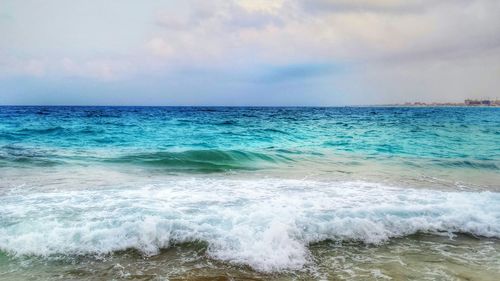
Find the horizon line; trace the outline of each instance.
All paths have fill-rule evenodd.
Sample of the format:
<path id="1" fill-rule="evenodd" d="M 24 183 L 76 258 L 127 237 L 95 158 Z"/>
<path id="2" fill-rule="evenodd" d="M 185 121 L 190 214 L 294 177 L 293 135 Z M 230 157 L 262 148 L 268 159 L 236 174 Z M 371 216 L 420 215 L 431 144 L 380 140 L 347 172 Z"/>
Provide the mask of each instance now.
<path id="1" fill-rule="evenodd" d="M 472 106 L 460 105 L 430 105 L 420 105 L 420 106 L 400 104 L 359 104 L 337 105 L 115 105 L 111 104 L 107 105 L 92 105 L 90 104 L 82 105 L 60 104 L 62 105 L 52 104 L 0 104 L 0 107 L 270 107 L 268 108 L 277 107 L 290 107 L 288 108 L 297 107 L 319 108 L 348 107 L 470 107 Z"/>

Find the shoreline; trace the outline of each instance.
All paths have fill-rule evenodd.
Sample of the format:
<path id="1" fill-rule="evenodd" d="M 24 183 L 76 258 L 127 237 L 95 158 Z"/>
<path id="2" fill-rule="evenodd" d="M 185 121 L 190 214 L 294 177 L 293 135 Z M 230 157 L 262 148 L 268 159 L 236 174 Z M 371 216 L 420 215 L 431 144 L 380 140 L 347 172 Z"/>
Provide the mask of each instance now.
<path id="1" fill-rule="evenodd" d="M 91 280 L 165 280 L 214 280 L 274 280 L 278 281 L 291 280 L 350 280 L 388 278 L 400 280 L 417 280 L 434 277 L 437 270 L 441 277 L 489 281 L 500 267 L 494 260 L 500 258 L 500 241 L 495 238 L 476 237 L 464 234 L 457 234 L 453 237 L 424 233 L 417 233 L 407 236 L 394 238 L 380 244 L 367 244 L 355 241 L 342 241 L 326 240 L 312 243 L 307 246 L 310 255 L 307 264 L 300 268 L 275 271 L 262 271 L 254 269 L 245 264 L 223 261 L 211 256 L 207 244 L 202 242 L 185 242 L 162 249 L 156 254 L 146 256 L 133 249 L 113 252 L 103 256 L 84 255 L 80 256 L 60 256 L 49 258 L 14 256 L 6 255 L 0 252 L 0 261 L 7 259 L 11 265 L 9 271 L 0 262 L 0 276 L 9 280 L 24 280 L 35 274 L 39 280 L 48 280 L 60 275 L 66 279 Z M 470 254 L 478 251 L 482 254 L 475 256 Z M 486 263 L 483 259 L 487 257 L 492 261 Z"/>

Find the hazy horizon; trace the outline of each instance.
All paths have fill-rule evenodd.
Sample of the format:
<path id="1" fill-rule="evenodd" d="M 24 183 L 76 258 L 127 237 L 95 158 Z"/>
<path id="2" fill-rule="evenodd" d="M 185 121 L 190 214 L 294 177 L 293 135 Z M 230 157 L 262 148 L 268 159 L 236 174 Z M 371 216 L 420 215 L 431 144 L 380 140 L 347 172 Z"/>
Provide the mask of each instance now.
<path id="1" fill-rule="evenodd" d="M 455 1 L 395 0 L 367 1 L 326 0 L 226 1 L 106 1 L 22 1 L 2 0 L 0 7 L 0 105 L 174 106 L 363 106 L 415 102 L 461 102 L 467 98 L 499 98 L 500 90 L 500 2 L 492 0 Z"/>

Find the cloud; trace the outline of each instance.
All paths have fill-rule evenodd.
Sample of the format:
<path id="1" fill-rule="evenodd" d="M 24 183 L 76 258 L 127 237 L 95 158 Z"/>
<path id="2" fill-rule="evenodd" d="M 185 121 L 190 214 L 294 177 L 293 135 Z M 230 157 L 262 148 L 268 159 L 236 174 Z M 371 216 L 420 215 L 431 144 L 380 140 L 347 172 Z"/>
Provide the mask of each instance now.
<path id="1" fill-rule="evenodd" d="M 283 6 L 285 2 L 284 0 L 275 0 L 271 1 L 267 0 L 239 0 L 241 1 L 237 1 L 237 4 L 247 10 L 253 12 L 258 12 L 277 13 Z"/>
<path id="2" fill-rule="evenodd" d="M 440 0 L 429 1 L 411 0 L 407 0 L 403 1 L 399 0 L 380 0 L 376 1 L 370 0 L 300 0 L 296 2 L 304 9 L 311 12 L 320 13 L 324 13 L 333 12 L 337 13 L 360 12 L 393 13 L 415 13 L 425 11 L 426 6 L 433 5 Z"/>
<path id="3" fill-rule="evenodd" d="M 39 60 L 29 60 L 24 67 L 24 69 L 25 73 L 30 74 L 36 76 L 43 76 L 45 73 L 45 63 Z"/>
<path id="4" fill-rule="evenodd" d="M 33 59 L 35 58 L 27 59 L 18 59 L 10 57 L 4 57 L 0 59 L 0 77 L 5 76 L 13 76 L 17 75 L 26 76 L 42 77 L 42 76 L 46 75 L 48 65 L 45 59 Z"/>
<path id="5" fill-rule="evenodd" d="M 60 10 L 48 9 L 24 17 L 23 23 L 20 14 L 30 10 L 8 11 L 18 22 L 9 20 L 9 25 L 0 25 L 0 33 L 5 34 L 0 40 L 0 76 L 77 77 L 102 81 L 131 80 L 151 77 L 160 81 L 174 81 L 168 88 L 184 93 L 196 85 L 211 82 L 214 88 L 210 93 L 234 92 L 235 83 L 241 93 L 251 93 L 258 86 L 260 91 L 275 91 L 286 84 L 293 84 L 298 98 L 304 97 L 300 89 L 317 98 L 325 96 L 325 101 L 364 102 L 407 100 L 416 95 L 429 99 L 471 96 L 494 92 L 500 83 L 495 80 L 500 62 L 500 1 L 491 0 L 262 0 L 188 0 L 160 2 L 148 1 L 122 6 L 128 12 L 121 14 L 111 3 L 98 15 L 99 25 L 88 19 L 88 14 L 78 13 L 78 20 L 64 17 Z M 44 20 L 33 21 L 42 24 L 50 17 L 58 20 L 57 26 L 28 30 L 27 19 L 36 18 L 40 13 Z M 102 5 L 91 1 L 87 4 L 92 12 Z M 113 16 L 116 12 L 120 22 L 114 24 Z M 168 87 L 159 83 L 159 87 Z"/>
<path id="6" fill-rule="evenodd" d="M 52 60 L 47 58 L 37 59 L 22 59 L 9 57 L 8 59 L 4 59 L 2 65 L 7 65 L 9 69 L 0 69 L 0 77 L 32 76 L 39 78 L 70 78 L 75 77 L 95 79 L 104 81 L 109 80 L 114 80 L 119 79 L 129 74 L 133 68 L 131 64 L 120 60 L 104 59 L 93 59 L 78 61 L 66 57 L 61 59 Z"/>
<path id="7" fill-rule="evenodd" d="M 260 74 L 256 80 L 257 83 L 275 83 L 308 79 L 328 75 L 337 72 L 337 73 L 341 71 L 341 67 L 336 65 L 328 64 L 319 64 L 310 63 L 306 64 L 298 64 L 275 66 L 267 67 L 268 70 Z"/>
<path id="8" fill-rule="evenodd" d="M 189 63 L 196 61 L 244 60 L 244 56 L 251 56 L 253 61 L 277 63 L 292 60 L 296 61 L 313 60 L 338 60 L 361 61 L 397 58 L 399 60 L 418 59 L 421 54 L 427 57 L 441 58 L 445 52 L 454 52 L 456 56 L 470 50 L 478 51 L 497 47 L 500 40 L 500 20 L 495 14 L 500 11 L 499 2 L 489 1 L 420 1 L 416 0 L 406 1 L 391 0 L 379 1 L 358 0 L 354 1 L 330 1 L 326 0 L 300 1 L 274 1 L 257 2 L 235 2 L 231 5 L 216 2 L 204 13 L 211 16 L 200 17 L 194 20 L 192 15 L 176 21 L 184 23 L 182 29 L 166 29 L 156 34 L 153 40 L 169 42 L 169 49 L 176 58 L 187 58 Z M 416 12 L 408 14 L 410 10 Z"/>
<path id="9" fill-rule="evenodd" d="M 175 52 L 172 48 L 165 40 L 161 38 L 156 37 L 152 39 L 145 45 L 151 50 L 152 54 L 162 57 L 168 57 L 168 56 L 173 54 Z"/>
<path id="10" fill-rule="evenodd" d="M 126 60 L 114 59 L 93 59 L 78 61 L 73 60 L 69 58 L 63 58 L 60 62 L 59 68 L 54 71 L 53 75 L 62 71 L 64 77 L 73 77 L 90 78 L 104 81 L 119 80 L 128 77 L 134 73 L 134 67 L 132 63 Z"/>

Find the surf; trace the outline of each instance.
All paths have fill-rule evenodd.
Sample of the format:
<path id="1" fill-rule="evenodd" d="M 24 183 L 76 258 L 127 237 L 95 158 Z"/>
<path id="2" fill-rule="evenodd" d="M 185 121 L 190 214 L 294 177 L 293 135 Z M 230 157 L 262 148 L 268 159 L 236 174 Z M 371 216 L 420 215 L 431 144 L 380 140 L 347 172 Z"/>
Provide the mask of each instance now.
<path id="1" fill-rule="evenodd" d="M 34 192 L 16 189 L 0 197 L 0 250 L 15 256 L 31 255 L 48 257 L 55 255 L 104 255 L 133 248 L 146 256 L 156 255 L 163 249 L 190 242 L 202 242 L 207 244 L 207 254 L 214 259 L 236 264 L 249 266 L 258 271 L 269 272 L 300 269 L 312 262 L 308 245 L 323 241 L 356 241 L 371 245 L 383 244 L 394 238 L 420 233 L 428 233 L 453 237 L 457 232 L 483 237 L 500 238 L 500 194 L 489 192 L 448 192 L 435 190 L 399 188 L 370 182 L 333 182 L 275 179 L 236 180 L 216 178 L 200 178 L 184 179 L 174 177 L 163 183 L 146 183 L 142 186 L 114 186 L 74 190 Z"/>

